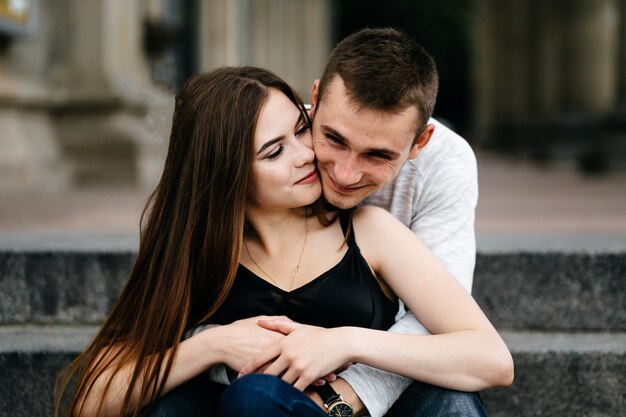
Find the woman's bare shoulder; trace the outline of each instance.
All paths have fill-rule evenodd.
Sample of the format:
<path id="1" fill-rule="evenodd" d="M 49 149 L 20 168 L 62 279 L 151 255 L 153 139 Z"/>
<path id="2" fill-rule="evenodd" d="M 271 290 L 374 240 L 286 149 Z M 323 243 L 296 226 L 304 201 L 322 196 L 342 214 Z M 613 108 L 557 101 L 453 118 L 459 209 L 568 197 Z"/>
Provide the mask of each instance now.
<path id="1" fill-rule="evenodd" d="M 353 216 L 353 223 L 356 229 L 362 229 L 366 231 L 373 229 L 379 229 L 387 226 L 396 227 L 400 226 L 405 227 L 389 212 L 381 207 L 367 205 L 355 209 Z"/>

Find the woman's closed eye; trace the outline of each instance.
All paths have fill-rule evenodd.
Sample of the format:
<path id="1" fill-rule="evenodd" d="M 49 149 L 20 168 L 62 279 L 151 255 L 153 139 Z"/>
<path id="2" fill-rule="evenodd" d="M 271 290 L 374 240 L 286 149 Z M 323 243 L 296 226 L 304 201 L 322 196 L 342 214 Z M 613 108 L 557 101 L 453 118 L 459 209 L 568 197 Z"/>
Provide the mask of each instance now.
<path id="1" fill-rule="evenodd" d="M 273 160 L 277 158 L 282 152 L 284 148 L 282 144 L 277 147 L 270 153 L 264 158 L 268 160 Z"/>

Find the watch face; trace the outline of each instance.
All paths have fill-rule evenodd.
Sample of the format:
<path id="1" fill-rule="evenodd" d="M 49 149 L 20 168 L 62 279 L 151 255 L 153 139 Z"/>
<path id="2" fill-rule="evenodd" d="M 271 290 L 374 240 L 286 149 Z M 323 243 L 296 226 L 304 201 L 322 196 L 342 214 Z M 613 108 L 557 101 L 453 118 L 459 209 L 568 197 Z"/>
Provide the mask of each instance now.
<path id="1" fill-rule="evenodd" d="M 350 405 L 344 402 L 339 402 L 334 404 L 333 404 L 329 410 L 328 415 L 334 417 L 352 417 L 353 413 L 352 414 L 352 409 Z"/>

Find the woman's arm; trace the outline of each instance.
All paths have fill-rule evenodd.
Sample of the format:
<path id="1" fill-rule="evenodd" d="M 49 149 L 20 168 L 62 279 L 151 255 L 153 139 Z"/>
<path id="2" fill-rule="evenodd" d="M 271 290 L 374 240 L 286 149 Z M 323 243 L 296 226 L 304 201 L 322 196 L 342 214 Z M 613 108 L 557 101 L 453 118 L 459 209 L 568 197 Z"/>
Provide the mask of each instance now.
<path id="1" fill-rule="evenodd" d="M 270 347 L 243 369 L 242 373 L 251 372 L 272 359 L 277 359 L 264 372 L 279 375 L 284 372 L 282 378 L 300 389 L 306 388 L 311 380 L 331 371 L 339 364 L 354 361 L 436 385 L 458 390 L 475 391 L 489 387 L 509 385 L 513 378 L 513 363 L 508 349 L 468 292 L 451 276 L 414 234 L 384 210 L 372 207 L 365 207 L 355 212 L 353 224 L 358 245 L 374 271 L 386 282 L 433 335 L 407 335 L 350 327 L 326 329 L 287 323 L 278 320 L 260 323 L 266 327 L 290 335 L 277 344 Z"/>
<path id="2" fill-rule="evenodd" d="M 375 355 L 371 357 L 365 352 L 359 353 L 366 356 L 362 362 L 374 367 L 401 374 L 436 385 L 459 390 L 474 391 L 493 386 L 511 385 L 513 378 L 513 361 L 507 347 L 471 295 L 463 287 L 441 264 L 417 236 L 386 211 L 375 207 L 364 207 L 355 212 L 354 219 L 355 236 L 363 254 L 377 274 L 382 277 L 413 314 L 433 334 L 428 336 L 395 335 L 386 342 L 397 347 L 398 362 L 393 361 L 394 355 Z M 375 343 L 376 339 L 368 339 L 368 344 Z M 410 374 L 406 374 L 402 369 L 410 370 Z M 390 360 L 380 362 L 388 356 Z"/>
<path id="3" fill-rule="evenodd" d="M 258 325 L 259 319 L 270 319 L 267 315 L 237 321 L 228 325 L 206 329 L 181 342 L 163 390 L 163 395 L 205 371 L 212 366 L 222 362 L 235 369 L 239 369 L 254 355 L 258 353 L 267 346 L 283 338 L 282 334 L 262 328 Z M 119 371 L 112 375 L 113 370 L 116 366 L 115 362 L 96 380 L 92 390 L 84 402 L 84 407 L 81 416 L 95 416 L 100 399 L 105 395 L 100 416 L 106 417 L 119 415 L 132 373 L 136 362 L 132 361 L 123 365 Z M 130 403 L 131 409 L 146 405 L 145 401 L 139 404 L 141 380 L 138 380 L 131 395 Z M 105 388 L 110 379 L 110 386 L 107 391 Z"/>

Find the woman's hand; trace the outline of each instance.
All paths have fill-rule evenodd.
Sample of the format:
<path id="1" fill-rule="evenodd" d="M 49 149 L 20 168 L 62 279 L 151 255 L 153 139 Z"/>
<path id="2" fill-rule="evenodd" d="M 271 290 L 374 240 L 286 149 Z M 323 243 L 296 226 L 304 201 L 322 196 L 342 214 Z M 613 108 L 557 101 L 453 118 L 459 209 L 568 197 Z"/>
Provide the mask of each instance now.
<path id="1" fill-rule="evenodd" d="M 219 328 L 220 334 L 219 350 L 224 363 L 232 369 L 238 372 L 249 362 L 268 347 L 276 344 L 285 337 L 282 332 L 262 327 L 258 324 L 262 320 L 279 320 L 282 322 L 289 323 L 290 319 L 284 316 L 258 316 L 250 318 L 239 320 Z"/>
<path id="2" fill-rule="evenodd" d="M 272 319 L 268 320 L 260 320 L 259 325 L 268 330 L 277 331 L 285 335 L 283 339 L 269 346 L 256 356 L 240 370 L 240 376 L 265 368 L 262 373 L 280 376 L 286 382 L 303 391 L 313 382 L 330 374 L 344 367 L 346 363 L 351 362 L 350 351 L 350 340 L 348 328 L 337 328 L 329 329 L 305 325 L 282 319 Z"/>

